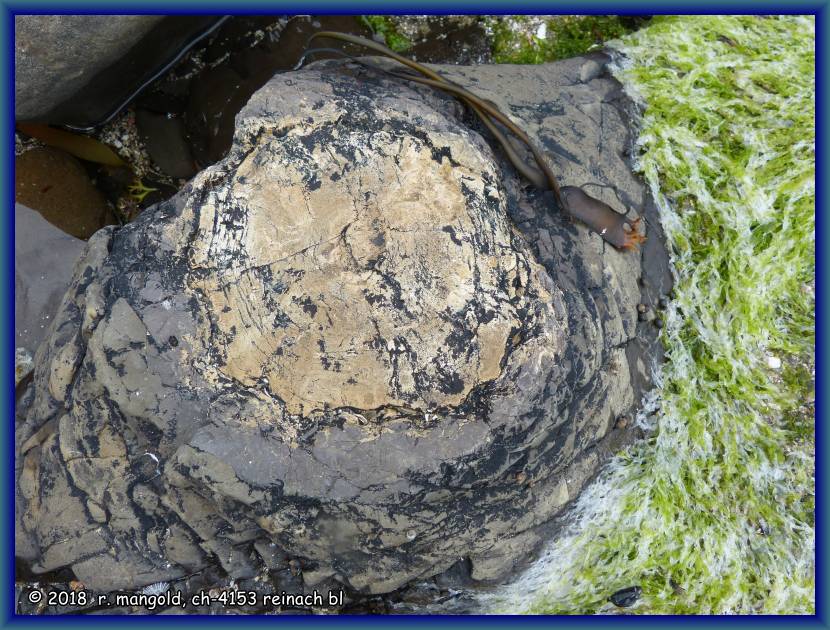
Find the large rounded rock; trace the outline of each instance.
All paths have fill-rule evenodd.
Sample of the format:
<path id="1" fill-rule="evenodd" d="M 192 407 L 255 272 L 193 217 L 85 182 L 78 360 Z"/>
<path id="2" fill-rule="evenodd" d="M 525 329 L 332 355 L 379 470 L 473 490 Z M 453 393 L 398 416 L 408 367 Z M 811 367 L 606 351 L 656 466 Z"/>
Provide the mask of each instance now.
<path id="1" fill-rule="evenodd" d="M 15 119 L 63 124 L 84 128 L 96 127 L 108 120 L 160 70 L 169 64 L 194 42 L 214 29 L 224 18 L 217 16 L 100 15 L 16 15 L 15 20 Z"/>
<path id="2" fill-rule="evenodd" d="M 76 93 L 92 80 L 97 73 L 116 62 L 164 17 L 145 15 L 17 15 L 15 19 L 15 117 L 19 120 L 38 119 Z"/>
<path id="3" fill-rule="evenodd" d="M 18 434 L 18 553 L 38 572 L 69 566 L 89 588 L 126 588 L 180 576 L 216 562 L 237 578 L 253 575 L 260 563 L 273 567 L 290 558 L 298 560 L 306 587 L 338 582 L 359 593 L 385 592 L 443 571 L 466 557 L 474 579 L 491 580 L 507 573 L 539 542 L 539 528 L 558 512 L 600 462 L 616 417 L 632 409 L 646 373 L 643 350 L 655 336 L 637 321 L 641 252 L 619 252 L 555 212 L 550 195 L 526 190 L 483 138 L 465 124 L 463 107 L 440 94 L 389 81 L 348 65 L 330 63 L 273 78 L 239 114 L 233 150 L 225 160 L 197 175 L 179 195 L 121 229 L 103 229 L 90 240 L 50 334 L 36 359 L 35 393 Z M 598 60 L 578 60 L 530 72 L 517 70 L 511 98 L 516 116 L 531 86 L 558 92 L 556 103 L 530 110 L 543 119 L 522 121 L 553 153 L 565 185 L 594 185 L 592 192 L 622 210 L 643 211 L 647 198 L 620 155 L 627 138 L 614 81 L 598 76 Z M 480 68 L 481 85 L 499 86 L 497 70 Z M 504 105 L 504 94 L 482 88 L 481 95 Z M 470 84 L 469 71 L 457 70 L 454 79 Z"/>

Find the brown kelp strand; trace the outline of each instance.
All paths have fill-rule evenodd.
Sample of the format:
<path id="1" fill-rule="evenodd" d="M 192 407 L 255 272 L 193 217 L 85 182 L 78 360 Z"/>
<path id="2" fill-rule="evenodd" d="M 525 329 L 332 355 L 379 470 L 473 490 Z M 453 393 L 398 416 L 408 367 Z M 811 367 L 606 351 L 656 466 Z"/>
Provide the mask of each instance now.
<path id="1" fill-rule="evenodd" d="M 437 72 L 399 54 L 376 42 L 348 34 L 330 31 L 321 31 L 311 36 L 309 46 L 314 39 L 335 39 L 366 48 L 390 58 L 414 70 L 424 76 L 384 69 L 355 58 L 360 63 L 399 78 L 436 88 L 448 92 L 469 106 L 499 143 L 516 170 L 537 187 L 551 189 L 558 205 L 571 216 L 587 225 L 605 240 L 620 249 L 629 249 L 644 241 L 645 237 L 637 230 L 639 220 L 632 221 L 606 204 L 592 197 L 578 188 L 570 187 L 570 194 L 564 198 L 557 180 L 542 152 L 526 133 L 492 103 L 479 97 L 463 87 L 448 80 Z M 510 140 L 497 128 L 495 121 L 502 125 L 525 145 L 531 153 L 538 168 L 528 164 L 518 156 Z"/>
<path id="2" fill-rule="evenodd" d="M 57 129 L 44 125 L 25 123 L 17 123 L 17 129 L 25 134 L 42 142 L 47 145 L 64 151 L 84 160 L 110 166 L 124 166 L 124 162 L 111 148 L 95 139 L 87 136 Z"/>

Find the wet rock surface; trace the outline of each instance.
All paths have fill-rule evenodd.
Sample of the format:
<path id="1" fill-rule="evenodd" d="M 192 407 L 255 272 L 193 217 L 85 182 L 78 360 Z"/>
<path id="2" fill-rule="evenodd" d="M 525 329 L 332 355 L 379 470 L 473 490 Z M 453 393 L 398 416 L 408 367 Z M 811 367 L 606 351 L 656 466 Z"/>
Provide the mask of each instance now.
<path id="1" fill-rule="evenodd" d="M 95 186 L 79 160 L 60 150 L 48 147 L 39 147 L 30 150 L 15 158 L 15 201 L 36 210 L 50 223 L 65 233 L 80 239 L 87 239 L 103 226 L 117 223 L 108 207 L 105 197 Z"/>
<path id="2" fill-rule="evenodd" d="M 84 87 L 96 74 L 119 59 L 164 17 L 158 16 L 124 15 L 120 16 L 92 15 L 16 15 L 15 20 L 15 116 L 17 120 L 31 120 L 40 118 Z"/>
<path id="3" fill-rule="evenodd" d="M 17 15 L 15 19 L 15 119 L 19 121 L 38 121 L 71 126 L 89 131 L 105 123 L 141 89 L 198 40 L 212 32 L 223 20 L 222 16 L 84 15 Z"/>
<path id="4" fill-rule="evenodd" d="M 37 354 L 34 387 L 21 407 L 17 438 L 17 556 L 35 573 L 69 568 L 92 590 L 130 589 L 217 569 L 235 580 L 269 579 L 297 590 L 343 588 L 355 599 L 431 580 L 432 587 L 407 587 L 411 602 L 463 568 L 461 581 L 486 582 L 503 578 L 537 548 L 544 528 L 614 449 L 636 431 L 616 418 L 634 412 L 659 352 L 654 323 L 639 321 L 637 304 L 653 304 L 670 289 L 665 253 L 652 202 L 628 165 L 630 105 L 604 68 L 606 57 L 597 55 L 537 67 L 446 67 L 445 74 L 503 108 L 546 148 L 563 185 L 581 186 L 616 209 L 645 217 L 649 239 L 641 251 L 619 252 L 557 211 L 549 194 L 532 189 L 518 177 L 458 102 L 430 90 L 389 80 L 354 65 L 331 61 L 274 77 L 241 111 L 229 157 L 198 174 L 179 194 L 123 228 L 105 228 L 90 239 L 48 338 Z"/>
<path id="5" fill-rule="evenodd" d="M 83 242 L 63 232 L 45 220 L 41 214 L 21 204 L 15 203 L 15 346 L 33 355 L 49 331 L 54 317 L 72 278 L 74 267 L 84 248 Z"/>

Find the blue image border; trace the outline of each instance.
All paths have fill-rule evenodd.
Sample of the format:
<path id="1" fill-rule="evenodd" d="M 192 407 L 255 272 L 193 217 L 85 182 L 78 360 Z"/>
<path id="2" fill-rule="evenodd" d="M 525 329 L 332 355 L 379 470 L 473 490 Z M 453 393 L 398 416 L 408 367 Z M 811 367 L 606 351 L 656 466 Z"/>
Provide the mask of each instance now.
<path id="1" fill-rule="evenodd" d="M 0 625 L 24 626 L 147 624 L 159 629 L 181 624 L 277 623 L 281 628 L 328 624 L 365 625 L 428 625 L 432 627 L 539 625 L 554 627 L 676 623 L 712 626 L 756 625 L 773 626 L 794 624 L 827 627 L 827 551 L 824 533 L 827 523 L 827 465 L 822 457 L 829 452 L 824 417 L 830 380 L 826 371 L 827 339 L 821 325 L 827 316 L 828 285 L 826 244 L 830 242 L 827 215 L 827 183 L 830 178 L 825 154 L 828 137 L 825 112 L 828 106 L 826 55 L 830 1 L 752 2 L 687 2 L 666 3 L 613 0 L 577 2 L 521 1 L 515 3 L 466 0 L 449 3 L 430 0 L 421 3 L 364 1 L 238 2 L 126 1 L 118 4 L 99 1 L 75 2 L 29 2 L 0 0 L 0 36 L 3 48 L 1 113 L 3 118 L 1 191 L 3 195 L 0 267 L 3 280 L 0 292 L 3 366 L 2 408 L 6 410 L 0 450 L 5 466 L 2 488 L 3 511 L 0 526 L 2 555 L 8 562 L 0 577 Z M 248 617 L 195 615 L 176 617 L 142 616 L 76 616 L 40 617 L 15 615 L 14 501 L 14 159 L 14 15 L 23 14 L 272 14 L 523 14 L 702 14 L 723 13 L 746 14 L 811 14 L 816 16 L 816 317 L 816 467 L 815 471 L 816 497 L 816 615 L 799 617 L 752 616 L 671 617 L 657 616 L 568 617 L 428 616 L 252 616 Z"/>

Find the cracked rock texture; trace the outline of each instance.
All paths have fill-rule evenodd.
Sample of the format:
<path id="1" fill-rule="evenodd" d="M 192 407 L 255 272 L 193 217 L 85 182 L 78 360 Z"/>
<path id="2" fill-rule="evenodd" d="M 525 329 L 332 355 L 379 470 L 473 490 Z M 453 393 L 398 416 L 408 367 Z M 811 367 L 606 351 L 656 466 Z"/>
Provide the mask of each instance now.
<path id="1" fill-rule="evenodd" d="M 603 69 L 607 58 L 596 55 L 538 67 L 447 67 L 446 75 L 498 104 L 543 144 L 563 185 L 577 185 L 619 209 L 647 217 L 649 241 L 642 250 L 621 253 L 556 211 L 550 193 L 535 190 L 520 180 L 461 105 L 443 94 L 381 77 L 356 65 L 328 62 L 274 77 L 238 115 L 234 145 L 228 158 L 197 175 L 181 193 L 122 228 L 105 228 L 90 239 L 46 340 L 38 351 L 33 390 L 21 406 L 17 434 L 17 555 L 36 573 L 69 567 L 89 589 L 135 588 L 219 565 L 236 579 L 298 566 L 305 589 L 344 586 L 353 594 L 384 593 L 445 571 L 463 559 L 472 580 L 501 579 L 534 551 L 547 524 L 630 431 L 614 429 L 615 418 L 634 411 L 657 355 L 654 326 L 637 321 L 637 304 L 668 290 L 665 256 L 651 201 L 627 164 L 629 104 Z"/>

